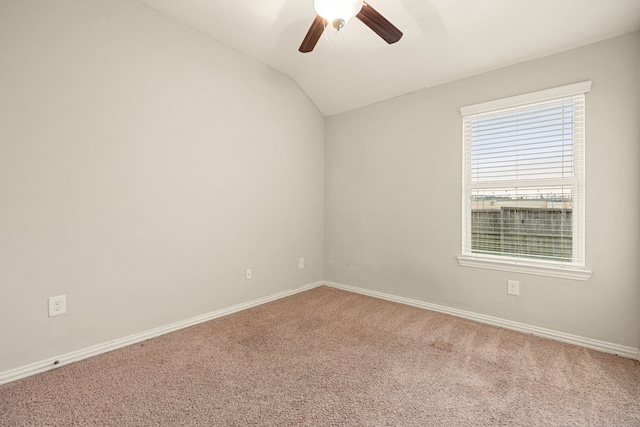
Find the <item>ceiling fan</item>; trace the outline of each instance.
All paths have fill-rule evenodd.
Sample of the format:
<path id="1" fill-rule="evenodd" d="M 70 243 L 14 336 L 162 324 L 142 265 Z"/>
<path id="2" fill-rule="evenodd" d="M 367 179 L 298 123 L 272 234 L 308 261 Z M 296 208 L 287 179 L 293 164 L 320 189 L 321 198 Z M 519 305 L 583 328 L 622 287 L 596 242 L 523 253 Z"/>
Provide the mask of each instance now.
<path id="1" fill-rule="evenodd" d="M 339 32 L 351 18 L 355 16 L 388 43 L 391 44 L 397 42 L 402 37 L 403 33 L 366 2 L 362 0 L 314 0 L 314 7 L 317 14 L 299 48 L 299 51 L 303 53 L 311 52 L 325 29 L 329 24 Z"/>

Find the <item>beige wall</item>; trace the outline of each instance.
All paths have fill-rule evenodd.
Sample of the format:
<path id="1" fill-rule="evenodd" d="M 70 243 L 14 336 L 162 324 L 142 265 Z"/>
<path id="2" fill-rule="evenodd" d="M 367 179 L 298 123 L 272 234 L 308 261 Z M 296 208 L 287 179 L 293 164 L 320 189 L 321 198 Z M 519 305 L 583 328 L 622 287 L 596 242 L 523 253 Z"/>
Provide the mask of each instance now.
<path id="1" fill-rule="evenodd" d="M 455 308 L 636 348 L 640 347 L 640 201 L 639 68 L 639 34 L 635 33 L 611 40 L 513 66 L 404 96 L 328 118 L 326 128 L 326 168 L 325 279 L 336 282 Z M 456 258 L 461 252 L 461 130 L 460 107 L 501 98 L 578 82 L 592 79 L 592 91 L 587 95 L 586 190 L 586 245 L 587 267 L 594 273 L 588 282 L 478 269 L 458 265 Z M 507 279 L 520 280 L 520 297 L 507 295 Z"/>
<path id="2" fill-rule="evenodd" d="M 323 231 L 324 119 L 299 88 L 288 78 L 132 0 L 3 0 L 0 4 L 0 291 L 0 372 L 321 280 L 323 276 Z M 47 318 L 47 297 L 67 294 L 67 315 Z M 244 267 L 253 266 L 254 280 L 244 281 Z M 306 257 L 306 269 L 298 269 L 299 257 Z"/>

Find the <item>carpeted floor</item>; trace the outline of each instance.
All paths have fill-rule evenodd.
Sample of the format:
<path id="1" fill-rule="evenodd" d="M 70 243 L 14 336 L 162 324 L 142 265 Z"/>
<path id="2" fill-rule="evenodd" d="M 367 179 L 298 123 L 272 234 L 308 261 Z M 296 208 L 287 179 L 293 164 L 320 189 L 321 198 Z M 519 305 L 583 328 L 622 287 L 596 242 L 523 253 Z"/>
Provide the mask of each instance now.
<path id="1" fill-rule="evenodd" d="M 203 426 L 290 425 L 409 426 L 640 426 L 640 365 L 636 361 L 441 314 L 321 286 L 299 294 L 15 382 L 0 387 L 0 426 L 94 426 Z"/>

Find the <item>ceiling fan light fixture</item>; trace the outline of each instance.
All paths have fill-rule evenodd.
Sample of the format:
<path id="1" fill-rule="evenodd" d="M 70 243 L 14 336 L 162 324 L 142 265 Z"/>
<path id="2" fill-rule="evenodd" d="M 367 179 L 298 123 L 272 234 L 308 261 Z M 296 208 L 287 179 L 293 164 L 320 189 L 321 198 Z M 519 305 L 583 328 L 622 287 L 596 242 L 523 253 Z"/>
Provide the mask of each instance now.
<path id="1" fill-rule="evenodd" d="M 316 13 L 330 23 L 335 28 L 339 30 L 352 18 L 359 13 L 363 6 L 363 0 L 314 0 L 314 6 Z"/>
<path id="2" fill-rule="evenodd" d="M 314 0 L 314 7 L 317 14 L 307 32 L 298 50 L 302 53 L 307 53 L 313 50 L 320 37 L 324 32 L 329 39 L 327 31 L 333 28 L 336 33 L 341 30 L 348 21 L 355 16 L 363 23 L 389 44 L 397 43 L 402 37 L 403 33 L 383 16 L 367 3 L 362 0 Z"/>

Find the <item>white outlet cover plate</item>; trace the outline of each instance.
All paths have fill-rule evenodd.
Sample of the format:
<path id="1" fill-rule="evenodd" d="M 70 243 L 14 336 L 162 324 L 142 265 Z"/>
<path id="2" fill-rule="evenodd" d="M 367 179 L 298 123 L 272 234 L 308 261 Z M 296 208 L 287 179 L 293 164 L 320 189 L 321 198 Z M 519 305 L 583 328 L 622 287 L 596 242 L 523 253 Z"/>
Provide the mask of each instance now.
<path id="1" fill-rule="evenodd" d="M 508 294 L 513 295 L 519 295 L 519 281 L 513 280 L 508 280 Z"/>
<path id="2" fill-rule="evenodd" d="M 66 295 L 57 296 L 48 298 L 48 313 L 49 317 L 52 317 L 64 314 L 66 313 Z"/>

